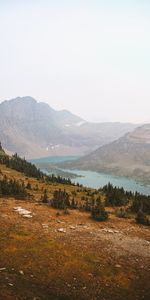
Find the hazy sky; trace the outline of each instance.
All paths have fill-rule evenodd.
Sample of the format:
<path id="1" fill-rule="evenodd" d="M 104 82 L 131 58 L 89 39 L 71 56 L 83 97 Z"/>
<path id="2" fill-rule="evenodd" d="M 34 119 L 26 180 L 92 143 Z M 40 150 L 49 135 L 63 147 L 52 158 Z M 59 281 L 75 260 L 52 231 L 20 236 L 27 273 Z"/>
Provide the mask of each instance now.
<path id="1" fill-rule="evenodd" d="M 88 120 L 103 121 L 117 121 L 150 122 L 150 0 L 80 0 L 5 0 L 0 0 L 0 101 L 20 96 L 30 95 L 40 101 L 48 102 L 54 109 L 68 109 Z"/>

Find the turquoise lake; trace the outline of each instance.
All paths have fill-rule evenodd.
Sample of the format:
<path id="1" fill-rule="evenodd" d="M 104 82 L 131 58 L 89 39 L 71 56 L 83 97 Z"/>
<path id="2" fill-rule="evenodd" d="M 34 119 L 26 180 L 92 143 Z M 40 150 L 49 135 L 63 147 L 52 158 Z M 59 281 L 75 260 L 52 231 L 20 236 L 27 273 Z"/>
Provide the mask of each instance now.
<path id="1" fill-rule="evenodd" d="M 141 183 L 135 181 L 135 180 L 123 177 L 114 176 L 110 174 L 99 173 L 97 172 L 80 170 L 74 169 L 75 170 L 66 169 L 63 171 L 66 171 L 80 175 L 71 181 L 77 183 L 78 183 L 88 187 L 98 188 L 102 187 L 109 182 L 110 182 L 114 185 L 119 187 L 123 187 L 125 190 L 134 192 L 136 191 L 140 193 L 142 193 L 146 195 L 150 195 L 150 187 L 149 185 L 145 185 Z M 59 162 L 63 162 L 65 161 L 77 159 L 79 157 L 73 156 L 59 157 L 53 156 L 55 157 L 48 157 L 36 159 L 32 160 L 31 162 L 35 164 L 38 163 L 43 163 L 55 164 Z"/>

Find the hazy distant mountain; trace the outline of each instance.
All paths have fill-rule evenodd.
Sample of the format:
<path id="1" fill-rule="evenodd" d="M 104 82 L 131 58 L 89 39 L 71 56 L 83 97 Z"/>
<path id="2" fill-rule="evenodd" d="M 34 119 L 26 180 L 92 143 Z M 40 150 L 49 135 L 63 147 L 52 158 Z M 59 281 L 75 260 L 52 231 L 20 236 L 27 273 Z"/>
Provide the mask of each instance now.
<path id="1" fill-rule="evenodd" d="M 83 157 L 76 161 L 66 163 L 66 167 L 71 168 L 73 167 L 87 170 L 100 171 L 98 172 L 110 173 L 116 175 L 133 177 L 142 181 L 150 183 L 150 124 L 146 124 L 136 129 L 131 133 L 127 134 L 115 141 L 109 144 L 103 146 L 94 151 L 90 154 Z"/>
<path id="2" fill-rule="evenodd" d="M 83 155 L 97 148 L 118 138 L 127 132 L 132 131 L 137 125 L 126 123 L 90 123 L 73 114 L 66 110 L 56 111 L 47 104 L 42 102 L 39 103 L 31 97 L 18 97 L 8 101 L 1 102 L 0 107 L 0 140 L 4 148 L 12 152 L 16 152 L 22 156 L 26 156 L 28 158 L 53 155 Z"/>

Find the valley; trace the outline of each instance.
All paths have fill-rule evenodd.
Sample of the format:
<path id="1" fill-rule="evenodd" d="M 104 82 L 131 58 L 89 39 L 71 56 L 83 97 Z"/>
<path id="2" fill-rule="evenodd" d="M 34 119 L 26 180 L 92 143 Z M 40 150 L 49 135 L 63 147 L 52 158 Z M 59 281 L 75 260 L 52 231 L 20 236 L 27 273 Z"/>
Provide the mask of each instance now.
<path id="1" fill-rule="evenodd" d="M 1 0 L 0 5 L 0 143 L 0 300 L 150 300 L 150 114 L 150 1 L 117 1 L 69 1 L 63 0 L 13 1 Z"/>
<path id="2" fill-rule="evenodd" d="M 150 124 L 146 124 L 142 126 L 137 128 L 133 132 L 126 134 L 122 137 L 106 145 L 100 147 L 91 153 L 87 155 L 82 157 L 75 161 L 66 162 L 58 165 L 63 168 L 72 169 L 77 169 L 95 171 L 102 173 L 109 174 L 116 176 L 131 178 L 145 184 L 150 184 L 150 166 L 149 168 L 150 160 Z"/>
<path id="3" fill-rule="evenodd" d="M 0 265 L 0 298 L 7 300 L 36 300 L 66 300 L 79 299 L 83 300 L 114 299 L 120 300 L 131 299 L 149 299 L 150 295 L 149 287 L 150 273 L 150 235 L 149 226 L 135 223 L 135 212 L 129 209 L 135 199 L 130 193 L 126 194 L 122 189 L 116 190 L 109 186 L 99 190 L 85 187 L 81 185 L 75 185 L 68 181 L 63 183 L 63 179 L 52 177 L 48 178 L 37 170 L 33 166 L 16 156 L 8 159 L 2 148 L 0 152 L 1 161 L 0 168 L 1 189 L 0 204 L 0 242 L 1 246 Z M 106 205 L 105 209 L 108 215 L 108 219 L 104 221 L 96 221 L 91 216 L 91 204 L 98 207 L 102 208 L 106 200 L 117 201 L 119 206 Z M 52 207 L 52 200 L 57 191 L 65 191 L 69 198 L 68 206 L 61 209 Z M 13 182 L 23 188 L 24 194 L 13 196 L 18 190 L 9 190 L 10 194 L 2 195 L 6 184 Z M 118 215 L 120 206 L 125 208 L 128 216 L 122 217 Z M 111 189 L 115 196 L 110 199 L 108 193 Z M 147 198 L 143 198 L 143 205 L 148 205 Z M 16 171 L 19 167 L 24 168 L 24 172 Z M 34 171 L 35 176 L 26 175 Z M 47 198 L 42 198 L 46 191 Z M 6 167 L 5 162 L 11 166 Z M 146 211 L 150 206 L 145 206 Z M 97 201 L 101 201 L 98 206 Z"/>
<path id="4" fill-rule="evenodd" d="M 126 177 L 113 174 L 109 173 L 98 172 L 86 170 L 79 169 L 75 169 L 71 166 L 76 165 L 76 161 L 78 157 L 65 156 L 59 157 L 55 157 L 50 156 L 52 157 L 48 157 L 31 160 L 32 164 L 33 163 L 39 168 L 48 174 L 53 174 L 67 178 L 70 178 L 73 182 L 77 183 L 82 184 L 87 187 L 95 188 L 99 188 L 102 187 L 109 182 L 110 182 L 115 186 L 123 187 L 124 189 L 128 191 L 137 192 L 148 195 L 150 194 L 150 187 L 148 179 L 147 181 L 143 179 L 143 181 L 139 178 L 131 176 L 126 176 Z M 65 166 L 72 167 L 71 169 L 66 169 L 65 170 Z M 61 166 L 64 167 L 64 169 L 61 168 Z"/>

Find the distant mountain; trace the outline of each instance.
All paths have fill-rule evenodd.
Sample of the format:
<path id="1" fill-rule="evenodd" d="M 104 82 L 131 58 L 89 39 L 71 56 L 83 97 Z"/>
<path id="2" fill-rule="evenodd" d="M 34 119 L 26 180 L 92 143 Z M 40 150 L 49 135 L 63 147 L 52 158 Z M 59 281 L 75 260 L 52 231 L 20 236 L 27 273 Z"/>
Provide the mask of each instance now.
<path id="1" fill-rule="evenodd" d="M 30 96 L 26 97 L 18 97 L 14 99 L 5 101 L 0 104 L 0 139 L 5 149 L 11 152 L 16 152 L 20 155 L 29 158 L 56 155 L 84 155 L 94 150 L 100 146 L 110 142 L 118 138 L 127 132 L 131 131 L 137 126 L 129 123 L 90 123 L 75 115 L 66 110 L 56 111 L 47 104 L 42 102 L 38 102 Z"/>
<path id="2" fill-rule="evenodd" d="M 101 147 L 94 151 L 90 154 L 83 157 L 73 162 L 66 162 L 64 167 L 71 168 L 76 168 L 80 169 L 96 171 L 122 176 L 132 177 L 141 181 L 145 182 L 150 183 L 150 124 L 146 124 L 136 129 L 131 133 L 128 133 L 119 139 Z"/>

